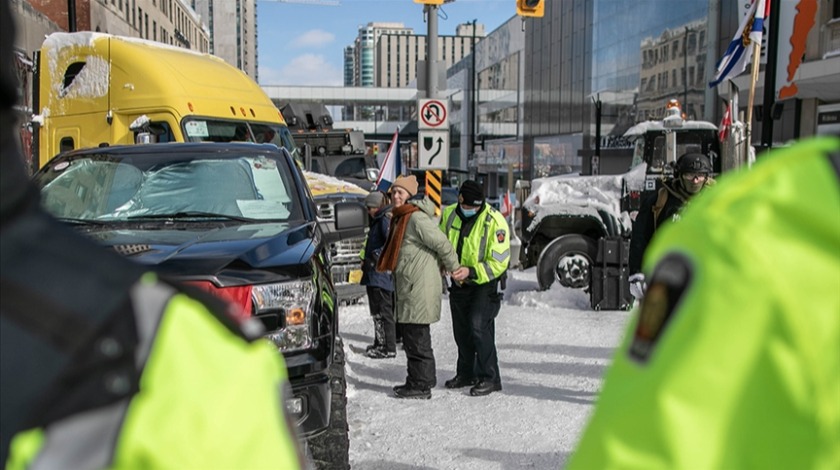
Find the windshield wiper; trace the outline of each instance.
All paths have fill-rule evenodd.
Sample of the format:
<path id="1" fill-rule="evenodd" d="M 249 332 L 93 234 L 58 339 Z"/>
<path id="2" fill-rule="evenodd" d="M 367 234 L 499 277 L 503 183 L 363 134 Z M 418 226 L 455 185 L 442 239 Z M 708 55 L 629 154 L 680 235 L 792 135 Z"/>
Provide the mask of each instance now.
<path id="1" fill-rule="evenodd" d="M 56 217 L 60 222 L 77 225 L 102 225 L 106 224 L 106 222 L 95 220 L 78 218 L 60 217 Z"/>
<path id="2" fill-rule="evenodd" d="M 215 219 L 232 220 L 242 222 L 264 222 L 263 220 L 244 217 L 231 215 L 199 211 L 184 211 L 180 212 L 165 214 L 153 214 L 137 215 L 128 217 L 124 220 L 138 220 L 161 219 L 169 219 L 173 220 L 178 219 L 193 219 L 197 218 L 204 219 Z"/>

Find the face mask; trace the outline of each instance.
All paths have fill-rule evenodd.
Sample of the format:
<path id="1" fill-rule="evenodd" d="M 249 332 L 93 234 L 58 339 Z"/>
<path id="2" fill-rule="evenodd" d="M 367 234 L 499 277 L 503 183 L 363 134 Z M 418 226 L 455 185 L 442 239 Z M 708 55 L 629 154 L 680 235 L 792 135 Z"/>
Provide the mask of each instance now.
<path id="1" fill-rule="evenodd" d="M 474 216 L 477 212 L 477 209 L 467 209 L 461 208 L 461 210 L 462 214 L 466 217 L 470 217 Z"/>

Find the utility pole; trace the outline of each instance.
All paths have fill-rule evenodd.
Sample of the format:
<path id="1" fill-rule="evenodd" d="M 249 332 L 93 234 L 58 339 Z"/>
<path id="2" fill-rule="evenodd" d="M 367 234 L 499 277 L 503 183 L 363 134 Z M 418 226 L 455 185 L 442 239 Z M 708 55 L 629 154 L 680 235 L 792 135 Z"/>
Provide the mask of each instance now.
<path id="1" fill-rule="evenodd" d="M 68 32 L 77 32 L 76 7 L 75 0 L 68 0 Z"/>
<path id="2" fill-rule="evenodd" d="M 476 118 L 477 95 L 478 97 L 477 88 L 476 52 L 476 25 L 477 19 L 473 19 L 472 24 L 471 51 L 471 79 L 470 118 L 470 131 L 469 154 L 469 158 L 474 158 L 475 152 L 477 123 Z"/>
<path id="3" fill-rule="evenodd" d="M 768 43 L 766 63 L 764 73 L 765 80 L 764 81 L 762 113 L 762 124 L 761 145 L 763 149 L 767 149 L 772 148 L 774 127 L 773 110 L 775 104 L 776 68 L 778 49 L 778 40 L 780 4 L 780 0 L 770 0 L 771 4 L 770 9 L 770 23 L 769 28 L 770 34 L 766 35 Z"/>

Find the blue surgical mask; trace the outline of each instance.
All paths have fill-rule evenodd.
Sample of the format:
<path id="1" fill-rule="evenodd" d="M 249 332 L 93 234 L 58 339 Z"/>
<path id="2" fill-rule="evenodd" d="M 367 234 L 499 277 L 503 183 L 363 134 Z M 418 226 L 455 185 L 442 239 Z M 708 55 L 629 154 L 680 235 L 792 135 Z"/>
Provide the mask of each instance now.
<path id="1" fill-rule="evenodd" d="M 477 209 L 467 209 L 461 208 L 461 210 L 462 214 L 466 217 L 470 217 L 474 216 L 477 212 Z"/>

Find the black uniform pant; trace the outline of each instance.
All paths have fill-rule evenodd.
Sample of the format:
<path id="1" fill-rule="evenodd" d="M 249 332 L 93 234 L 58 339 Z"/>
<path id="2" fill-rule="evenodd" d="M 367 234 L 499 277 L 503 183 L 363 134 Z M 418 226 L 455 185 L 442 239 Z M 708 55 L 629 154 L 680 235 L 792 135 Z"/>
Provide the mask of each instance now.
<path id="1" fill-rule="evenodd" d="M 394 293 L 383 288 L 371 286 L 367 286 L 366 289 L 369 302 L 370 311 L 374 324 L 374 346 L 389 352 L 396 352 L 396 328 L 394 308 Z"/>
<path id="2" fill-rule="evenodd" d="M 499 384 L 501 383 L 495 341 L 495 319 L 500 310 L 502 295 L 497 290 L 497 281 L 492 281 L 486 284 L 477 285 L 473 284 L 453 285 L 449 291 L 450 307 L 452 315 L 453 334 L 458 350 L 456 374 L 461 377 L 472 378 Z"/>
<path id="3" fill-rule="evenodd" d="M 403 334 L 403 346 L 407 359 L 407 373 L 406 386 L 415 389 L 430 389 L 436 386 L 436 366 L 430 333 L 430 324 L 416 324 L 400 323 Z"/>

